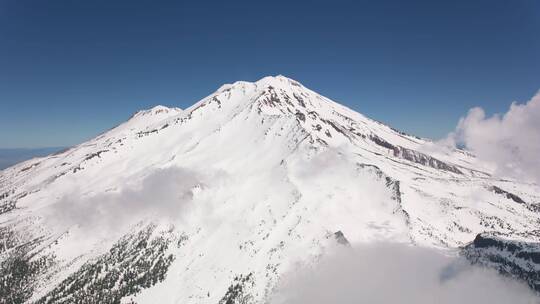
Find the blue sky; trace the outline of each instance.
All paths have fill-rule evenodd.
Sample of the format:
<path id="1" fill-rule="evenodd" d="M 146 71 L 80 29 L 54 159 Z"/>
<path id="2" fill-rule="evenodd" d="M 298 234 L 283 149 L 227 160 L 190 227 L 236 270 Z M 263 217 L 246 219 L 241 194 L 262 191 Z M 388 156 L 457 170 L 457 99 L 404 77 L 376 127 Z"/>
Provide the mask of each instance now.
<path id="1" fill-rule="evenodd" d="M 434 138 L 443 137 L 472 106 L 481 106 L 489 113 L 505 112 L 512 100 L 527 102 L 540 88 L 540 1 L 289 1 L 46 1 L 0 0 L 0 148 L 62 146 L 79 143 L 127 119 L 134 111 L 160 104 L 185 108 L 218 88 L 221 84 L 241 80 L 253 81 L 267 75 L 281 74 L 295 79 L 307 86 L 366 115 L 412 134 Z"/>

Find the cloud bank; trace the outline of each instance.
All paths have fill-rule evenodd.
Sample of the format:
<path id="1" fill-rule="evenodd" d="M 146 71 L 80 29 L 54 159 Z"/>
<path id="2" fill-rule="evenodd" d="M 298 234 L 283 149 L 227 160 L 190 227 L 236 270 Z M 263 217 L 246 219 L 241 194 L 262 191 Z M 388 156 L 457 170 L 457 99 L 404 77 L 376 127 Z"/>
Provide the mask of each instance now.
<path id="1" fill-rule="evenodd" d="M 450 134 L 446 141 L 458 146 L 464 146 L 483 160 L 491 163 L 496 166 L 495 174 L 502 176 L 507 176 L 525 180 L 540 181 L 540 92 L 525 104 L 512 103 L 508 111 L 502 115 L 494 115 L 487 118 L 483 109 L 478 107 L 471 109 L 465 117 L 461 118 L 454 132 Z"/>
<path id="2" fill-rule="evenodd" d="M 431 304 L 471 303 L 478 304 L 525 304 L 540 303 L 539 299 L 525 285 L 500 276 L 493 271 L 472 266 L 465 259 L 446 256 L 435 250 L 397 244 L 356 245 L 353 249 L 343 249 L 324 258 L 313 268 L 306 267 L 298 271 L 287 274 L 271 298 L 271 304 L 320 304 L 335 303 L 346 304 L 350 303 L 391 304 L 398 303 Z"/>

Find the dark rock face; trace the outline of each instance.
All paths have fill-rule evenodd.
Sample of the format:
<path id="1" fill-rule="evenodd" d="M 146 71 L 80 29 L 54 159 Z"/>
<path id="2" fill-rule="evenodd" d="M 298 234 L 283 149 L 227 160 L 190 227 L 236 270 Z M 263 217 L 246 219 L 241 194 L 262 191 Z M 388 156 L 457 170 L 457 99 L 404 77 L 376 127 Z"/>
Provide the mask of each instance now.
<path id="1" fill-rule="evenodd" d="M 96 157 L 100 158 L 102 153 L 107 152 L 109 151 L 107 150 L 103 150 L 93 153 L 87 155 L 84 160 L 88 160 L 92 159 Z"/>
<path id="2" fill-rule="evenodd" d="M 306 118 L 305 119 L 305 114 L 304 114 L 301 112 L 296 112 L 296 114 L 295 114 L 297 118 L 298 119 L 303 122 L 305 122 Z"/>
<path id="3" fill-rule="evenodd" d="M 401 147 L 397 147 L 394 151 L 394 156 L 402 158 L 422 165 L 431 167 L 433 168 L 451 172 L 458 174 L 463 174 L 457 167 L 446 163 L 435 158 L 419 152 L 409 149 Z"/>
<path id="4" fill-rule="evenodd" d="M 505 196 L 505 197 L 514 201 L 517 203 L 524 204 L 526 204 L 526 202 L 522 200 L 519 196 L 516 195 L 506 191 L 498 187 L 494 186 L 493 186 L 489 189 L 492 191 L 497 194 L 499 194 Z"/>
<path id="5" fill-rule="evenodd" d="M 499 249 L 503 249 L 504 245 L 504 244 L 494 239 L 485 237 L 480 234 L 478 234 L 475 238 L 473 242 L 473 245 L 477 248 L 485 248 L 494 247 Z"/>
<path id="6" fill-rule="evenodd" d="M 473 242 L 463 248 L 462 253 L 472 263 L 494 268 L 502 274 L 519 279 L 527 283 L 536 292 L 540 293 L 540 242 L 533 242 L 535 243 L 511 240 L 504 235 L 493 232 L 478 234 Z M 529 232 L 526 237 L 540 240 L 540 230 Z"/>
<path id="7" fill-rule="evenodd" d="M 334 235 L 335 238 L 338 243 L 342 245 L 350 247 L 350 243 L 349 242 L 345 236 L 342 231 L 338 230 L 340 231 L 335 232 Z"/>
<path id="8" fill-rule="evenodd" d="M 417 151 L 394 145 L 375 135 L 370 135 L 369 138 L 376 144 L 387 149 L 391 150 L 394 156 L 403 159 L 426 166 L 458 174 L 464 174 L 456 166 L 446 163 L 435 158 Z"/>
<path id="9" fill-rule="evenodd" d="M 397 147 L 393 145 L 381 138 L 375 135 L 370 135 L 369 138 L 376 144 L 383 147 L 391 150 L 395 150 Z"/>
<path id="10" fill-rule="evenodd" d="M 540 204 L 538 203 L 529 203 L 525 201 L 515 194 L 502 189 L 496 186 L 491 186 L 487 189 L 492 192 L 502 196 L 519 204 L 525 205 L 530 211 L 536 212 L 540 212 Z"/>

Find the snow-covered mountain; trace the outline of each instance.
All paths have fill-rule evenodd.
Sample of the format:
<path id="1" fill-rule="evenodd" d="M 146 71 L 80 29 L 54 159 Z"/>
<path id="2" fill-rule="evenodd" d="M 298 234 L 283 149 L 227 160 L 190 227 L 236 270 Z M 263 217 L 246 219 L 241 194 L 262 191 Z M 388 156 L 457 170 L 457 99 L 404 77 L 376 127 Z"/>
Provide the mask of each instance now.
<path id="1" fill-rule="evenodd" d="M 366 117 L 323 96 L 286 77 L 276 76 L 257 81 L 228 84 L 185 110 L 160 106 L 137 113 L 128 121 L 89 141 L 57 154 L 24 162 L 0 172 L 0 298 L 2 303 L 178 303 L 261 303 L 267 300 L 282 275 L 299 265 L 313 263 L 333 247 L 364 242 L 387 241 L 433 247 L 461 253 L 474 262 L 489 266 L 526 281 L 533 288 L 540 292 L 540 233 L 540 188 L 536 185 L 493 177 L 491 168 L 466 151 L 437 149 L 430 141 L 408 135 Z"/>

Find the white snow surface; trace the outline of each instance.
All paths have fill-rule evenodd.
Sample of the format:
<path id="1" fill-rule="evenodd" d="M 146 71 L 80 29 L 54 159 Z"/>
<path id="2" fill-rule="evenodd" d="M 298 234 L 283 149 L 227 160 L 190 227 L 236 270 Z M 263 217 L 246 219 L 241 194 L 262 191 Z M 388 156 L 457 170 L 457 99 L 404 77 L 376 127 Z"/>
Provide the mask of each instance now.
<path id="1" fill-rule="evenodd" d="M 252 273 L 255 280 L 250 292 L 256 302 L 266 301 L 282 274 L 301 265 L 314 263 L 333 246 L 338 246 L 333 234 L 340 230 L 350 243 L 389 241 L 446 249 L 453 249 L 471 242 L 478 233 L 497 230 L 510 236 L 538 228 L 540 213 L 530 208 L 540 202 L 540 190 L 538 185 L 493 177 L 491 169 L 465 150 L 441 151 L 425 148 L 433 144 L 427 140 L 404 134 L 320 95 L 297 82 L 281 75 L 256 81 L 228 84 L 185 110 L 160 106 L 136 114 L 126 122 L 91 140 L 57 154 L 30 160 L 0 171 L 0 206 L 16 203 L 15 209 L 0 213 L 0 226 L 15 226 L 22 240 L 41 236 L 47 241 L 36 251 L 38 255 L 54 252 L 60 262 L 59 271 L 43 278 L 34 298 L 45 294 L 84 263 L 107 251 L 111 244 L 141 221 L 154 221 L 166 230 L 172 223 L 176 234 L 188 237 L 182 246 L 168 249 L 176 257 L 163 281 L 125 300 L 133 299 L 138 303 L 218 303 L 236 275 Z M 525 202 L 519 203 L 490 189 L 495 186 L 517 196 Z"/>

